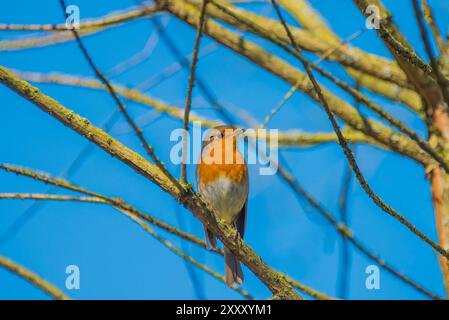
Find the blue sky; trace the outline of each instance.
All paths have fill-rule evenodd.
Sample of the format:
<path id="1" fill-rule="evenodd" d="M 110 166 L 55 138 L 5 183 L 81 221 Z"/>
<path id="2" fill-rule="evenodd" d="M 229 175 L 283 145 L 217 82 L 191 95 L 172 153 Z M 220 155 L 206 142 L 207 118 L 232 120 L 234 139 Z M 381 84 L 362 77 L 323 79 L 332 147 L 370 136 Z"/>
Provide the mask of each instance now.
<path id="1" fill-rule="evenodd" d="M 123 215 L 105 205 L 49 202 L 43 204 L 8 241 L 0 243 L 0 253 L 31 269 L 76 299 L 241 299 L 239 295 L 200 270 L 189 266 Z M 251 166 L 249 206 L 246 240 L 267 263 L 309 286 L 333 296 L 337 295 L 341 241 L 334 228 L 296 198 L 285 183 L 278 176 L 259 176 L 257 166 Z M 87 144 L 86 140 L 4 86 L 0 86 L 0 161 L 28 167 L 59 176 Z M 413 234 L 374 205 L 355 180 L 351 185 L 349 203 L 349 224 L 352 231 L 374 252 L 408 276 L 440 296 L 445 294 L 436 254 Z M 102 194 L 121 197 L 141 210 L 203 238 L 201 224 L 159 188 L 95 146 L 88 159 L 68 178 L 72 182 Z M 428 182 L 422 167 L 409 159 L 365 145 L 357 146 L 357 160 L 364 174 L 376 192 L 420 229 L 436 240 L 435 224 Z M 289 85 L 227 49 L 220 47 L 212 53 L 200 59 L 198 73 L 224 105 L 244 109 L 261 122 L 288 90 Z M 301 185 L 319 200 L 335 217 L 339 216 L 338 203 L 342 177 L 346 169 L 346 161 L 337 143 L 317 147 L 283 150 L 281 154 Z M 84 42 L 97 65 L 105 73 L 143 48 L 155 28 L 149 20 L 139 19 L 85 38 Z M 69 43 L 17 51 L 0 51 L 0 65 L 21 71 L 59 72 L 85 76 L 94 76 L 75 43 Z M 106 92 L 39 82 L 36 87 L 101 127 L 117 106 Z M 351 247 L 349 299 L 425 299 L 423 295 L 381 269 L 380 290 L 367 290 L 365 268 L 373 263 Z M 332 131 L 327 117 L 319 106 L 301 93 L 295 93 L 269 124 L 271 128 L 303 130 L 309 132 Z M 182 126 L 181 121 L 162 115 L 158 116 L 146 106 L 126 101 L 130 113 L 137 119 L 155 119 L 144 129 L 144 134 L 173 174 L 179 176 L 180 167 L 170 164 L 170 131 Z M 7 1 L 0 11 L 0 23 L 62 23 L 63 15 L 58 0 L 31 0 L 24 2 Z M 363 28 L 364 20 L 352 1 L 310 1 L 323 15 L 340 37 L 344 38 Z M 133 88 L 158 74 L 176 60 L 160 38 L 150 57 L 136 67 L 112 80 Z M 0 268 L 0 299 L 45 299 L 49 297 L 28 283 Z M 397 22 L 421 56 L 425 57 L 410 1 L 383 1 L 392 11 Z M 147 94 L 176 106 L 184 106 L 188 74 L 180 71 L 176 76 L 149 90 Z M 70 194 L 26 178 L 0 171 L 0 192 L 26 192 Z M 34 202 L 3 199 L 0 203 L 0 239 Z M 97 3 L 85 0 L 67 2 L 80 6 L 81 18 L 97 17 L 134 5 L 132 0 L 119 0 Z M 168 16 L 166 30 L 185 56 L 193 49 L 195 30 Z M 162 235 L 203 263 L 223 274 L 224 269 L 222 258 L 190 245 L 160 230 Z M 423 122 L 404 107 L 370 95 L 387 109 L 424 136 L 426 131 Z M 133 134 L 129 133 L 123 117 L 119 117 L 110 133 L 123 143 L 144 155 L 144 151 Z M 383 56 L 390 56 L 373 31 L 368 31 L 353 41 L 353 45 Z M 246 267 L 244 288 L 257 298 L 270 298 L 270 292 Z M 69 265 L 78 265 L 81 273 L 81 290 L 65 289 L 65 268 Z M 449 4 L 442 0 L 430 1 L 442 30 L 448 31 Z M 218 119 L 196 87 L 192 110 L 211 119 Z M 268 3 L 243 5 L 248 9 L 275 16 Z M 299 67 L 298 62 L 261 40 L 249 37 Z M 340 67 L 324 62 L 325 67 L 337 76 L 350 81 Z M 0 41 L 22 36 L 23 32 L 2 31 Z M 188 178 L 194 181 L 194 166 L 189 166 Z M 192 284 L 192 274 L 200 282 L 196 289 Z M 212 41 L 204 37 L 202 48 Z M 352 103 L 350 98 L 337 91 L 342 98 Z"/>

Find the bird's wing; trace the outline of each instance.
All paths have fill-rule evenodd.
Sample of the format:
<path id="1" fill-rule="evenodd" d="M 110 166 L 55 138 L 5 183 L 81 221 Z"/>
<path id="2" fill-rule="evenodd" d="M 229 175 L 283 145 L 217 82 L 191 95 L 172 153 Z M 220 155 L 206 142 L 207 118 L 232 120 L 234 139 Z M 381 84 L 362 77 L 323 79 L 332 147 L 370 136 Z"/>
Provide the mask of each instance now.
<path id="1" fill-rule="evenodd" d="M 243 240 L 246 224 L 247 208 L 248 202 L 248 198 L 245 203 L 237 217 L 235 224 L 237 231 L 240 235 Z"/>

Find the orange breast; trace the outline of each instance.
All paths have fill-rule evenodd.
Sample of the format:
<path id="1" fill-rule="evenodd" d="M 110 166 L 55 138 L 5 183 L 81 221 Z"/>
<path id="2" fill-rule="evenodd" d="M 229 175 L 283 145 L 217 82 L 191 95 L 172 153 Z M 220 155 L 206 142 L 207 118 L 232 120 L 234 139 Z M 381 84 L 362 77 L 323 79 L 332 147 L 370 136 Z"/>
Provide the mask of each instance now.
<path id="1" fill-rule="evenodd" d="M 233 145 L 233 152 L 232 163 L 228 164 L 225 163 L 225 149 L 224 147 L 225 143 L 221 140 L 212 142 L 211 150 L 210 154 L 203 154 L 198 165 L 197 170 L 198 178 L 201 178 L 201 183 L 206 184 L 214 181 L 222 177 L 226 177 L 236 183 L 240 184 L 243 180 L 248 178 L 247 167 L 243 157 L 234 144 Z M 219 151 L 221 151 L 221 161 L 211 161 L 211 158 Z"/>

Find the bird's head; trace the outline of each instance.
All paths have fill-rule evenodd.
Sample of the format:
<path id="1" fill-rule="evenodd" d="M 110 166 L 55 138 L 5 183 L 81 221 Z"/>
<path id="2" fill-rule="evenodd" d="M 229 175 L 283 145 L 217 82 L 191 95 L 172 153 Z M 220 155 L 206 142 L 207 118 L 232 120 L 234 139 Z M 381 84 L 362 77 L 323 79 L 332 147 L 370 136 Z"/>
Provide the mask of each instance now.
<path id="1" fill-rule="evenodd" d="M 216 161 L 222 161 L 228 157 L 232 159 L 236 157 L 237 145 L 237 140 L 245 133 L 245 129 L 236 126 L 226 125 L 220 125 L 209 130 L 206 134 L 203 141 L 202 148 L 202 156 L 209 157 L 216 157 L 220 158 Z"/>
<path id="2" fill-rule="evenodd" d="M 225 125 L 221 125 L 213 128 L 208 131 L 205 136 L 203 143 L 203 147 L 208 144 L 214 141 L 231 139 L 231 141 L 235 141 L 245 133 L 245 129 L 242 128 L 237 126 Z"/>

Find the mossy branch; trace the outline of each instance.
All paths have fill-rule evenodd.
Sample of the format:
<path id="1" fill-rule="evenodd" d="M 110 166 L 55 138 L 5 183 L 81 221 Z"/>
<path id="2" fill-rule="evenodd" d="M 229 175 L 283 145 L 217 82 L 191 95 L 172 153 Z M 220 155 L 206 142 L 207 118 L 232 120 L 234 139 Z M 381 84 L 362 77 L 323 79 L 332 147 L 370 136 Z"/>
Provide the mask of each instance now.
<path id="1" fill-rule="evenodd" d="M 442 103 L 442 95 L 435 80 L 432 76 L 432 68 L 418 56 L 397 25 L 394 23 L 392 15 L 380 0 L 353 0 L 359 10 L 365 16 L 369 16 L 365 10 L 369 5 L 373 5 L 380 9 L 380 27 L 376 31 L 390 52 L 394 57 L 398 64 L 407 76 L 408 80 L 412 83 L 415 89 L 425 100 L 428 106 L 436 106 Z"/>
<path id="2" fill-rule="evenodd" d="M 223 255 L 223 250 L 219 248 L 213 249 L 209 249 L 205 241 L 191 234 L 176 228 L 143 212 L 131 205 L 118 198 L 112 198 L 86 189 L 69 182 L 67 180 L 53 177 L 46 173 L 30 169 L 9 164 L 0 164 L 0 169 L 12 173 L 23 176 L 62 188 L 80 193 L 89 196 L 87 197 L 40 194 L 8 193 L 0 194 L 0 199 L 24 199 L 66 201 L 79 201 L 93 203 L 108 204 L 121 212 L 125 212 L 129 215 L 131 215 L 136 219 L 140 219 L 148 222 L 155 226 L 183 239 L 191 242 L 199 247 L 218 254 Z M 295 287 L 308 294 L 315 297 L 320 297 L 324 299 L 333 299 L 328 296 L 304 285 L 295 280 L 284 275 L 287 281 Z"/>
<path id="3" fill-rule="evenodd" d="M 351 76 L 356 79 L 363 78 L 363 85 L 368 89 L 387 98 L 404 103 L 413 110 L 418 110 L 423 107 L 409 96 L 413 96 L 413 88 L 399 67 L 393 62 L 367 53 L 342 42 L 337 36 L 330 37 L 331 31 L 319 33 L 326 38 L 325 39 L 310 31 L 292 27 L 292 32 L 303 49 L 309 51 L 313 52 L 321 56 L 325 55 L 327 59 L 341 64 Z M 249 31 L 262 37 L 269 40 L 265 35 L 269 34 L 277 37 L 284 41 L 288 41 L 282 31 L 282 26 L 276 21 L 244 10 L 236 7 L 224 1 L 214 0 L 213 4 L 219 4 L 215 10 L 214 17 L 238 28 L 242 30 Z M 315 18 L 310 16 L 311 10 L 299 10 L 302 15 L 301 23 L 319 25 L 319 30 L 323 30 L 325 25 L 324 23 L 317 21 L 311 22 Z M 234 18 L 235 16 L 252 22 L 261 26 L 256 30 L 251 30 Z M 297 10 L 296 6 L 304 9 L 303 1 L 284 1 L 288 8 Z M 222 10 L 219 8 L 225 8 L 231 11 L 232 15 Z M 197 5 L 197 0 L 186 0 L 189 2 Z M 392 85 L 398 89 L 396 90 L 389 89 Z M 213 6 L 209 7 L 212 11 Z M 418 108 L 414 107 L 418 104 Z"/>
<path id="4" fill-rule="evenodd" d="M 391 100 L 399 102 L 404 104 L 412 110 L 422 116 L 424 115 L 422 103 L 418 95 L 410 85 L 409 83 L 400 85 L 397 83 L 381 79 L 359 70 L 355 68 L 345 67 L 347 73 L 364 87 L 371 91 L 381 95 Z M 297 0 L 293 1 L 285 0 L 280 0 L 279 3 L 293 15 L 304 28 L 306 30 L 325 43 L 336 43 L 339 50 L 353 52 L 354 48 L 346 44 L 343 44 L 338 35 L 332 29 L 320 14 L 312 6 L 307 0 Z M 406 81 L 406 76 L 397 64 L 394 67 L 395 72 L 400 76 L 402 82 Z M 382 71 L 388 75 L 390 65 L 385 65 Z M 359 59 L 365 59 L 367 56 L 359 56 Z"/>
<path id="5" fill-rule="evenodd" d="M 298 89 L 303 92 L 319 103 L 318 97 L 313 90 L 312 85 L 305 74 L 279 58 L 272 55 L 257 45 L 243 38 L 234 32 L 208 19 L 206 24 L 205 33 L 220 43 L 246 58 L 292 85 L 301 83 Z M 323 93 L 333 113 L 348 124 L 348 126 L 355 130 L 360 131 L 386 146 L 399 153 L 407 156 L 423 164 L 436 163 L 426 153 L 422 151 L 416 143 L 407 137 L 394 131 L 374 120 L 366 119 L 356 110 L 347 103 L 328 90 L 323 88 Z M 181 20 L 194 27 L 197 25 L 199 16 L 195 6 L 184 2 L 180 0 L 159 0 L 166 4 L 166 9 Z"/>
<path id="6" fill-rule="evenodd" d="M 105 90 L 106 88 L 96 79 L 65 74 L 55 73 L 46 74 L 33 72 L 16 72 L 25 80 L 40 83 L 53 83 L 95 89 Z M 329 143 L 338 142 L 334 133 L 310 133 L 297 130 L 291 130 L 289 131 L 280 131 L 278 135 L 278 143 L 279 147 L 304 147 L 313 146 L 325 143 Z M 162 101 L 149 96 L 135 89 L 131 89 L 119 84 L 112 84 L 114 90 L 128 100 L 143 104 L 176 119 L 183 120 L 183 110 L 179 107 L 169 105 Z M 386 146 L 358 131 L 349 128 L 342 131 L 346 138 L 353 143 L 366 143 L 387 150 L 391 150 Z M 190 112 L 189 123 L 199 122 L 203 127 L 212 128 L 224 123 L 203 117 L 193 112 Z M 268 132 L 267 139 L 271 138 Z"/>
<path id="7" fill-rule="evenodd" d="M 163 190 L 168 193 L 190 211 L 220 239 L 227 248 L 261 280 L 273 293 L 280 295 L 285 299 L 303 299 L 285 279 L 281 274 L 270 267 L 247 245 L 240 239 L 236 240 L 235 230 L 229 226 L 219 221 L 195 192 L 188 185 L 181 193 L 158 167 L 150 163 L 141 156 L 125 146 L 98 128 L 94 126 L 86 119 L 81 117 L 74 112 L 66 108 L 55 100 L 39 91 L 37 88 L 22 80 L 16 75 L 4 67 L 0 67 L 0 81 L 11 89 L 25 98 L 44 111 L 89 140 L 110 154 L 129 166 L 137 172 L 157 185 Z"/>
<path id="8" fill-rule="evenodd" d="M 420 148 L 441 165 L 448 174 L 449 172 L 449 167 L 447 164 L 445 159 L 432 146 L 422 139 L 421 139 L 417 133 L 410 129 L 401 121 L 397 119 L 387 112 L 380 106 L 372 102 L 357 89 L 355 89 L 351 86 L 335 77 L 330 73 L 321 68 L 315 63 L 310 65 L 310 67 L 316 70 L 341 88 L 358 101 L 361 102 L 377 114 L 383 119 L 406 135 L 420 146 Z M 264 36 L 268 39 L 277 44 L 282 48 L 296 57 L 301 61 L 304 60 L 299 53 L 289 48 L 289 46 L 282 43 L 280 39 L 274 37 L 270 34 L 264 33 Z M 240 22 L 248 26 L 252 30 L 260 30 L 261 28 L 250 21 L 240 19 L 236 17 L 231 13 L 230 14 Z M 284 101 L 288 98 L 289 94 L 301 86 L 301 81 L 294 86 L 284 98 L 281 104 L 277 105 L 280 107 Z M 224 12 L 229 12 L 227 8 L 222 7 L 218 5 Z M 290 33 L 292 41 L 295 37 Z M 269 118 L 269 116 L 264 124 L 265 125 Z M 274 109 L 275 112 L 278 109 Z"/>
<path id="9" fill-rule="evenodd" d="M 80 187 L 73 184 L 65 180 L 53 177 L 45 173 L 38 172 L 33 170 L 6 164 L 0 164 L 0 169 L 47 183 L 66 189 L 89 195 L 89 197 L 29 193 L 0 193 L 0 199 L 20 199 L 25 200 L 30 199 L 34 200 L 61 201 L 75 201 L 91 203 L 105 204 L 109 204 L 119 211 L 123 213 L 143 227 L 148 231 L 148 226 L 144 227 L 140 220 L 144 220 L 168 232 L 185 240 L 189 241 L 198 246 L 209 251 L 219 254 L 223 256 L 223 250 L 219 248 L 213 249 L 209 249 L 205 241 L 191 234 L 185 232 L 167 224 L 149 215 L 144 213 L 120 199 L 107 197 Z M 318 299 L 327 300 L 332 300 L 333 298 L 304 285 L 293 279 L 284 275 L 285 279 L 296 288 L 300 289 L 301 291 Z M 215 277 L 216 273 L 207 272 Z M 238 289 L 238 287 L 233 287 L 233 289 Z"/>
<path id="10" fill-rule="evenodd" d="M 108 197 L 75 185 L 63 179 L 53 177 L 45 173 L 25 168 L 7 164 L 0 164 L 0 169 L 13 173 L 24 176 L 69 190 L 90 196 L 88 197 L 65 196 L 59 195 L 37 194 L 9 193 L 0 194 L 0 199 L 24 199 L 66 201 L 80 201 L 93 203 L 108 204 L 112 206 L 120 212 L 130 215 L 135 219 L 142 219 L 161 229 L 165 230 L 174 235 L 190 242 L 204 249 L 210 250 L 205 241 L 191 234 L 178 229 L 141 211 L 120 199 Z M 385 262 L 363 245 L 347 227 L 343 224 L 339 224 L 325 209 L 294 181 L 292 177 L 286 173 L 284 176 L 288 183 L 292 184 L 294 191 L 302 194 L 310 204 L 332 224 L 341 235 L 345 237 L 364 255 L 378 264 L 393 275 L 409 285 L 433 299 L 442 299 L 424 288 Z M 333 298 L 304 285 L 293 279 L 284 275 L 285 279 L 294 287 L 309 295 L 318 299 L 331 300 L 335 298 Z M 219 248 L 210 251 L 223 256 L 223 250 Z"/>
<path id="11" fill-rule="evenodd" d="M 361 50 L 347 46 L 343 46 L 328 57 L 329 60 L 337 62 L 347 67 L 351 67 L 355 69 L 372 75 L 378 78 L 393 82 L 404 87 L 410 87 L 405 76 L 394 62 L 388 60 L 374 55 L 365 53 Z M 246 19 L 261 26 L 261 31 L 270 32 L 285 41 L 289 40 L 282 31 L 282 25 L 277 21 L 245 10 L 237 7 L 223 0 L 212 0 L 211 4 L 215 3 L 230 10 L 234 14 L 239 17 Z M 292 27 L 292 32 L 302 49 L 321 55 L 333 49 L 336 43 L 335 41 L 322 41 L 311 33 L 298 28 Z M 224 12 L 214 5 L 208 7 L 208 14 L 212 17 L 220 20 L 236 27 L 244 31 L 248 31 L 263 37 L 265 36 L 256 30 L 251 30 L 230 15 Z M 199 6 L 199 0 L 158 0 L 158 4 L 177 2 L 178 4 L 182 2 L 191 4 L 197 7 Z"/>
<path id="12" fill-rule="evenodd" d="M 324 108 L 337 136 L 344 153 L 360 185 L 377 206 L 402 224 L 423 241 L 444 257 L 449 261 L 449 252 L 444 248 L 418 229 L 403 216 L 403 215 L 387 204 L 373 191 L 363 175 L 347 142 L 345 139 L 324 95 L 321 87 L 318 83 L 312 72 L 311 65 L 306 59 L 302 57 L 301 50 L 297 44 L 295 39 L 291 32 L 282 15 L 276 0 L 271 0 L 274 8 L 279 18 L 292 45 L 298 54 L 302 64 L 307 73 L 308 76 L 313 85 L 313 88 L 319 98 L 320 103 Z"/>

